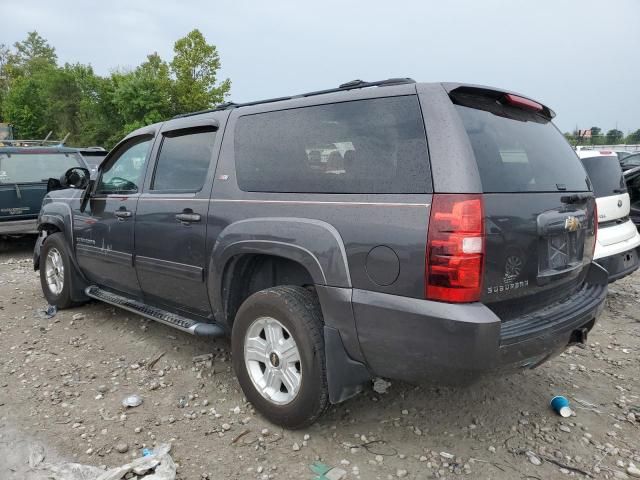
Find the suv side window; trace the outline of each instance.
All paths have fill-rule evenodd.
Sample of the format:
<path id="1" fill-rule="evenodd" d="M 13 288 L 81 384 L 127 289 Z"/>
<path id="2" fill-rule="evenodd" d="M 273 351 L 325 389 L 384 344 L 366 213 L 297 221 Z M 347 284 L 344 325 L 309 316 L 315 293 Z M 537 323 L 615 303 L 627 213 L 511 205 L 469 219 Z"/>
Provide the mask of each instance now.
<path id="1" fill-rule="evenodd" d="M 412 95 L 361 100 L 246 115 L 238 119 L 235 132 L 235 154 L 238 185 L 243 191 L 305 193 L 430 193 L 432 188 L 425 130 L 417 97 Z"/>
<path id="2" fill-rule="evenodd" d="M 159 155 L 156 163 L 155 172 L 151 186 L 152 191 L 167 191 L 196 192 L 202 189 L 212 157 L 216 131 L 214 127 L 201 127 L 203 128 L 177 130 L 164 133 Z"/>
<path id="3" fill-rule="evenodd" d="M 153 138 L 146 136 L 135 140 L 128 145 L 124 147 L 125 149 L 103 169 L 96 192 L 104 194 L 115 193 L 133 193 L 141 191 L 142 175 L 147 159 L 148 154 Z"/>

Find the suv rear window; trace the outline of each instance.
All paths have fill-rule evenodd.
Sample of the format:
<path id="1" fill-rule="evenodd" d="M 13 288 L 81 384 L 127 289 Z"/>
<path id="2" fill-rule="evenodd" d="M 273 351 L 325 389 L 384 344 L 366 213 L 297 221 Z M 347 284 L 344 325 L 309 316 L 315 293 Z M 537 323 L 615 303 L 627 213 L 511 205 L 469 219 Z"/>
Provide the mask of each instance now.
<path id="1" fill-rule="evenodd" d="M 427 193 L 432 191 L 426 139 L 420 108 L 416 96 L 401 96 L 330 104 L 242 116 L 238 120 L 235 132 L 236 165 L 238 185 L 244 191 L 305 193 Z"/>
<path id="2" fill-rule="evenodd" d="M 562 135 L 550 121 L 543 121 L 539 118 L 534 121 L 527 121 L 498 115 L 487 111 L 460 105 L 455 106 L 461 117 L 475 155 L 484 191 L 488 193 L 517 192 L 530 192 L 585 191 L 590 189 L 585 172 L 577 157 Z"/>
<path id="3" fill-rule="evenodd" d="M 0 183 L 36 183 L 47 182 L 49 178 L 53 177 L 58 178 L 71 168 L 85 166 L 79 154 L 75 153 L 0 153 Z"/>
<path id="4" fill-rule="evenodd" d="M 626 187 L 619 161 L 616 154 L 611 156 L 596 156 L 583 158 L 582 162 L 590 178 L 593 188 L 596 197 L 603 197 L 615 195 L 626 192 Z"/>

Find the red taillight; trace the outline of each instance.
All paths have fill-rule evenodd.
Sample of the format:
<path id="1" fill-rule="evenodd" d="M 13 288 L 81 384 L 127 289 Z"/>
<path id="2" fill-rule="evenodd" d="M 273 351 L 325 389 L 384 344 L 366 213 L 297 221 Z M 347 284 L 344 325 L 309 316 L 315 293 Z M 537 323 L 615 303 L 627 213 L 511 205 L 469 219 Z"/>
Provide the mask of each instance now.
<path id="1" fill-rule="evenodd" d="M 505 94 L 504 98 L 504 102 L 516 107 L 527 109 L 535 111 L 542 111 L 543 107 L 542 105 L 526 98 L 511 94 Z"/>
<path id="2" fill-rule="evenodd" d="M 602 150 L 599 153 L 602 155 L 610 155 L 614 152 L 610 151 Z"/>
<path id="3" fill-rule="evenodd" d="M 425 298 L 432 300 L 451 302 L 471 302 L 480 300 L 484 259 L 484 221 L 482 196 L 478 194 L 434 194 L 432 203 L 427 242 L 426 263 Z"/>
<path id="4" fill-rule="evenodd" d="M 594 232 L 593 247 L 592 258 L 595 253 L 596 243 L 597 243 L 598 223 L 598 216 L 597 203 L 594 203 Z"/>

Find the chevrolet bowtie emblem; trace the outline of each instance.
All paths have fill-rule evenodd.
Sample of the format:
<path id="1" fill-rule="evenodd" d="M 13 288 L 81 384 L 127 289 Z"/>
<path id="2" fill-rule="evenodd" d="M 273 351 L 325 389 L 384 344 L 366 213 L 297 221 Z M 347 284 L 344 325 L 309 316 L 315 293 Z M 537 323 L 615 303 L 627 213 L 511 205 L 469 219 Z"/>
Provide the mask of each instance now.
<path id="1" fill-rule="evenodd" d="M 573 216 L 570 216 L 565 219 L 565 230 L 569 231 L 570 232 L 574 232 L 578 230 L 581 226 L 581 222 L 578 218 Z"/>

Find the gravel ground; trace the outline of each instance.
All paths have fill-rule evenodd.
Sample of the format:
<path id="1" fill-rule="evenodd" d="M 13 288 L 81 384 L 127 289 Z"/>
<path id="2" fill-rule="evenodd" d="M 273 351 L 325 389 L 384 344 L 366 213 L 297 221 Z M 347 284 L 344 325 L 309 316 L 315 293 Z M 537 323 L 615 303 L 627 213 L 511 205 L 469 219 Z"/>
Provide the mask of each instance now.
<path id="1" fill-rule="evenodd" d="M 640 422 L 640 272 L 611 286 L 605 311 L 583 348 L 575 347 L 540 368 L 506 378 L 485 379 L 466 389 L 420 387 L 394 382 L 384 395 L 371 390 L 333 408 L 315 425 L 304 431 L 285 431 L 263 420 L 244 399 L 231 369 L 229 342 L 202 340 L 96 301 L 45 319 L 41 312 L 47 306 L 31 262 L 32 242 L 13 242 L 0 255 L 0 480 L 37 478 L 27 465 L 28 447 L 34 440 L 45 446 L 47 457 L 113 468 L 141 455 L 142 448 L 170 442 L 179 479 L 314 479 L 310 466 L 318 461 L 343 470 L 346 479 L 440 478 L 541 479 L 572 477 L 626 478 L 640 475 Z M 555 393 L 569 396 L 576 415 L 566 419 L 556 416 L 547 405 Z M 140 394 L 144 403 L 127 411 L 120 405 L 125 395 Z M 340 479 L 340 470 L 329 473 Z"/>

